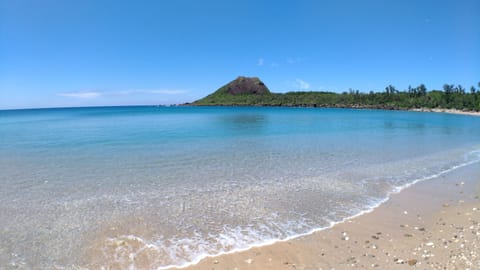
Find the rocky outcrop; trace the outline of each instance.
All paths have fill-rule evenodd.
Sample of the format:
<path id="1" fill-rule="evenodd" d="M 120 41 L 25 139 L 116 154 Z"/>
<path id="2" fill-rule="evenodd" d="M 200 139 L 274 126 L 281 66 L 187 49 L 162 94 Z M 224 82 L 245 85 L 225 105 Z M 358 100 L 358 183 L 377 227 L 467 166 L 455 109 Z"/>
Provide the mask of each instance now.
<path id="1" fill-rule="evenodd" d="M 219 89 L 219 91 L 225 92 L 232 95 L 247 94 L 266 94 L 270 93 L 269 89 L 266 86 L 259 78 L 255 77 L 247 77 L 239 76 L 238 78 L 232 81 Z"/>

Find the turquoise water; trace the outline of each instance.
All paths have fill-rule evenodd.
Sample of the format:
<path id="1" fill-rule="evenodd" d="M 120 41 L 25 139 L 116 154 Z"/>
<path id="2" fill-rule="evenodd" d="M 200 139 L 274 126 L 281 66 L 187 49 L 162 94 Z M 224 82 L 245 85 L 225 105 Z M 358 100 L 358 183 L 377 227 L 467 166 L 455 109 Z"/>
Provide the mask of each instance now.
<path id="1" fill-rule="evenodd" d="M 106 267 L 149 269 L 189 264 L 209 255 L 233 251 L 292 237 L 323 228 L 378 205 L 394 192 L 409 184 L 480 160 L 480 117 L 414 112 L 367 110 L 298 108 L 166 107 L 105 107 L 0 111 L 0 268 L 70 268 L 79 266 L 95 269 Z"/>

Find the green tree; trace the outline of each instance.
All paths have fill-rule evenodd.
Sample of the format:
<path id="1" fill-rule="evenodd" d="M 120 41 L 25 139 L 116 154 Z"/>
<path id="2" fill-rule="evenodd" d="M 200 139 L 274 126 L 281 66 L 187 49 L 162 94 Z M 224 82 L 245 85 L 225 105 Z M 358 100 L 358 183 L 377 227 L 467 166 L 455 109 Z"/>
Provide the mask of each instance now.
<path id="1" fill-rule="evenodd" d="M 396 93 L 397 91 L 394 86 L 390 85 L 386 87 L 385 90 L 387 94 L 388 95 L 392 95 Z"/>
<path id="2" fill-rule="evenodd" d="M 443 87 L 443 91 L 444 89 L 445 93 L 452 93 L 454 89 L 454 85 L 444 84 Z"/>
<path id="3" fill-rule="evenodd" d="M 443 89 L 445 93 L 445 104 L 447 107 L 452 98 L 452 94 L 454 90 L 453 91 L 454 86 L 453 85 L 445 84 L 443 85 Z"/>
<path id="4" fill-rule="evenodd" d="M 427 89 L 425 85 L 423 84 L 419 85 L 417 88 L 417 92 L 419 96 L 426 96 L 427 92 Z"/>
<path id="5" fill-rule="evenodd" d="M 411 86 L 410 84 L 408 87 L 408 90 L 407 90 L 410 97 L 414 96 L 415 95 L 415 91 Z"/>

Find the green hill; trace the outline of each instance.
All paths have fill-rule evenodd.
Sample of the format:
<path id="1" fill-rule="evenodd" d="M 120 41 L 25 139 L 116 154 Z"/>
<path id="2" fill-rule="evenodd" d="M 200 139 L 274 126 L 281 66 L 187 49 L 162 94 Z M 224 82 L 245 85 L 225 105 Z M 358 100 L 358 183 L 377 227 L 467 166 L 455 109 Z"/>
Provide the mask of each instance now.
<path id="1" fill-rule="evenodd" d="M 223 86 L 213 93 L 203 98 L 192 103 L 192 105 L 256 105 L 259 101 L 271 96 L 272 96 L 271 92 L 259 78 L 255 77 L 247 77 L 239 76 L 238 78 Z"/>

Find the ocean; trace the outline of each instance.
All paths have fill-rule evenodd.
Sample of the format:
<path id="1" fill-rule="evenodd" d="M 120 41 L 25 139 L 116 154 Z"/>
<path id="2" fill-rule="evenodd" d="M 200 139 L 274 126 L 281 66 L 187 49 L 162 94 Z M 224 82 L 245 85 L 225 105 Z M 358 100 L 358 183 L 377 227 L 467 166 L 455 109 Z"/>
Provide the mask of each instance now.
<path id="1" fill-rule="evenodd" d="M 373 110 L 251 107 L 169 107 L 139 106 L 13 110 L 0 110 L 0 269 L 73 269 L 83 267 L 93 269 L 162 269 L 193 264 L 205 257 L 242 250 L 300 236 L 329 227 L 348 218 L 367 212 L 387 200 L 390 195 L 418 181 L 432 179 L 460 167 L 480 161 L 480 117 L 433 113 Z"/>

